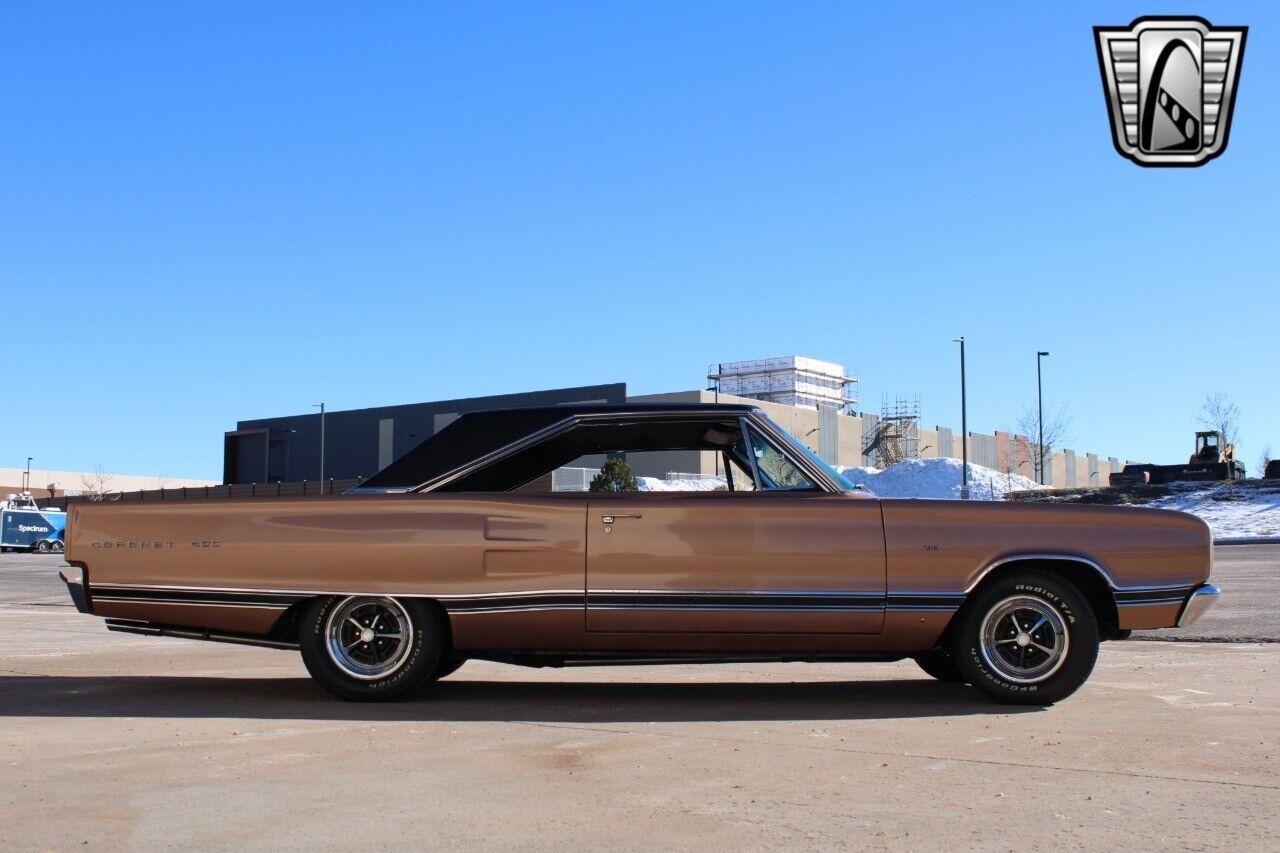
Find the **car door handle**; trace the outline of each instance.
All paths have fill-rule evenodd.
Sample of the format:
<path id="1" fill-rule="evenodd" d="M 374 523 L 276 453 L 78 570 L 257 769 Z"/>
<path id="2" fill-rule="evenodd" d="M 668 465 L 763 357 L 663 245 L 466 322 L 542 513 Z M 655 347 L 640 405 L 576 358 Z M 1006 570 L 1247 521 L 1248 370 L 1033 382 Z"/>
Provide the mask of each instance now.
<path id="1" fill-rule="evenodd" d="M 637 519 L 642 518 L 642 514 L 626 514 L 602 515 L 601 518 L 602 523 L 607 524 L 613 524 L 616 519 L 625 518 L 630 518 Z"/>

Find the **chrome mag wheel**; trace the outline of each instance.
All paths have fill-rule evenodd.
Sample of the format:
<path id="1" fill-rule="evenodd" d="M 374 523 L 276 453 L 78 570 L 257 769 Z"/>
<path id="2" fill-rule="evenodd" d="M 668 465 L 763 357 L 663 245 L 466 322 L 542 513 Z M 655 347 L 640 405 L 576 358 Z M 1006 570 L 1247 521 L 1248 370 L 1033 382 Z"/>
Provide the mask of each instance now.
<path id="1" fill-rule="evenodd" d="M 383 597 L 349 597 L 337 604 L 328 617 L 325 628 L 326 648 L 333 663 L 346 674 L 359 680 L 372 681 L 387 677 L 402 667 L 408 658 L 413 640 L 413 624 L 406 610 L 394 599 Z"/>
<path id="2" fill-rule="evenodd" d="M 981 653 L 986 665 L 1002 677 L 1013 683 L 1030 684 L 1042 681 L 1053 675 L 1066 660 L 1069 642 L 1066 624 L 1058 610 L 1040 598 L 1024 595 L 1015 595 L 999 601 L 987 613 L 980 624 Z"/>

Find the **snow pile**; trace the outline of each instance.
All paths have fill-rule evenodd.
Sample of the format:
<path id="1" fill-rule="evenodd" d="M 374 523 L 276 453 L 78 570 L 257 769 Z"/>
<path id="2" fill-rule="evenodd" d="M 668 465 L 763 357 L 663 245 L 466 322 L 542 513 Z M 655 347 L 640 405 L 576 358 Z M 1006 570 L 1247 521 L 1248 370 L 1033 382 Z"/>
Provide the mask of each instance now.
<path id="1" fill-rule="evenodd" d="M 838 468 L 853 485 L 861 485 L 880 497 L 959 499 L 962 464 L 960 460 L 947 458 L 931 458 L 903 461 L 883 470 L 868 467 Z M 1006 474 L 975 464 L 970 464 L 970 497 L 977 500 L 1002 500 L 1006 492 L 1042 488 L 1033 481 L 1016 474 Z M 637 477 L 640 491 L 711 491 L 728 488 L 724 476 L 707 476 L 699 478 L 671 479 L 648 477 Z"/>
<path id="2" fill-rule="evenodd" d="M 705 476 L 707 477 L 676 479 L 667 479 L 652 477 L 637 477 L 637 481 L 640 491 L 658 492 L 663 491 L 672 492 L 711 491 L 727 489 L 727 484 L 724 476 Z"/>
<path id="3" fill-rule="evenodd" d="M 1209 488 L 1190 487 L 1142 505 L 1151 508 L 1176 510 L 1195 514 L 1209 524 L 1215 539 L 1230 538 L 1255 538 L 1280 536 L 1280 488 L 1247 488 L 1225 483 Z"/>
<path id="4" fill-rule="evenodd" d="M 950 458 L 925 458 L 899 462 L 883 470 L 867 467 L 840 468 L 843 476 L 855 485 L 861 485 L 879 497 L 959 499 L 963 466 L 961 460 Z M 974 500 L 1003 500 L 1006 492 L 1031 490 L 1043 488 L 1034 481 L 1018 474 L 1007 474 L 975 464 L 969 463 L 970 498 Z"/>

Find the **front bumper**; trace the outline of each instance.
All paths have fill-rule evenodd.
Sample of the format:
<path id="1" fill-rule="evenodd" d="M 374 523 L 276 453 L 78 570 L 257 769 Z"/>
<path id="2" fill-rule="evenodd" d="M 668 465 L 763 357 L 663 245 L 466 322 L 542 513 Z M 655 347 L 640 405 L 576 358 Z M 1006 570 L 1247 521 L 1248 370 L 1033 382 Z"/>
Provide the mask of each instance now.
<path id="1" fill-rule="evenodd" d="M 1206 583 L 1191 592 L 1180 613 L 1177 622 L 1177 627 L 1186 627 L 1197 621 L 1218 599 L 1221 593 L 1220 589 L 1214 585 Z"/>
<path id="2" fill-rule="evenodd" d="M 84 570 L 76 567 L 71 567 L 61 571 L 60 576 L 66 585 L 71 598 L 77 610 L 82 613 L 91 613 L 84 579 Z"/>

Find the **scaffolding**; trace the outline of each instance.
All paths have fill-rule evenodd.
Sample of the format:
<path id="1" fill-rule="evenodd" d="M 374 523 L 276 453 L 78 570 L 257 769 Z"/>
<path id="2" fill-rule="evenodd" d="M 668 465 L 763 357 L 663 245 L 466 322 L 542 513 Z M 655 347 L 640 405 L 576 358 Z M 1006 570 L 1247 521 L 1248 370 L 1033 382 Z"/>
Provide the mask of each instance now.
<path id="1" fill-rule="evenodd" d="M 882 399 L 881 414 L 864 428 L 863 447 L 863 457 L 876 468 L 883 469 L 904 460 L 918 458 L 919 452 L 918 422 L 920 415 L 920 401 L 918 396 L 910 399 L 897 396 L 891 404 L 887 395 Z M 873 419 L 864 418 L 864 423 Z"/>
<path id="2" fill-rule="evenodd" d="M 722 393 L 798 407 L 821 409 L 830 408 L 848 414 L 857 402 L 854 392 L 858 381 L 857 376 L 847 374 L 843 365 L 801 356 L 784 357 L 712 364 L 707 371 L 708 387 Z"/>

